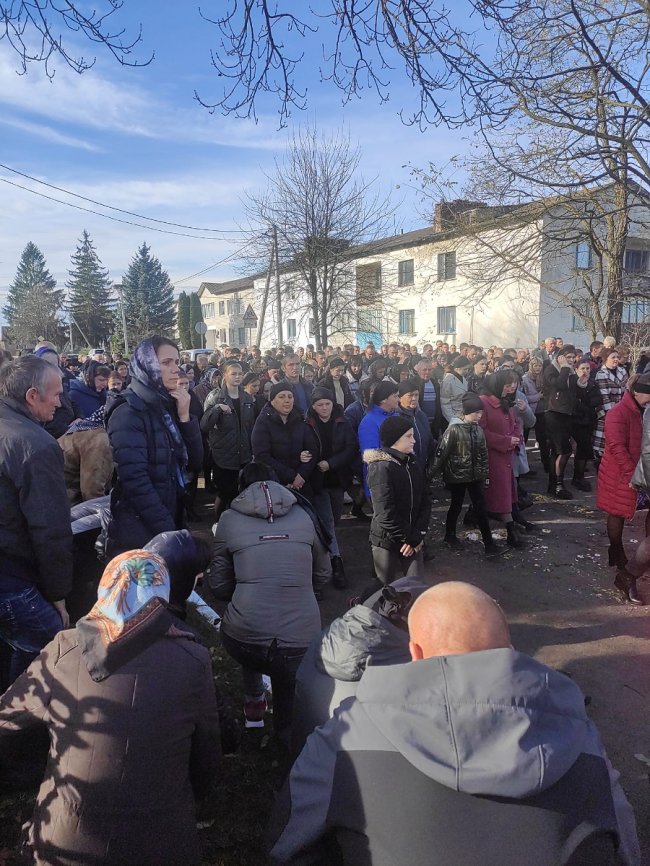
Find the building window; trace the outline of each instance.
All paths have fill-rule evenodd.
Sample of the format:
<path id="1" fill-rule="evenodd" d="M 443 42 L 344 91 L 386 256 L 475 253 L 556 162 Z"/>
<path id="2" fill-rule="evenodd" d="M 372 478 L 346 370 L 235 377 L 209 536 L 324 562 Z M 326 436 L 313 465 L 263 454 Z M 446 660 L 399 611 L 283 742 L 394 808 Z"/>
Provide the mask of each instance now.
<path id="1" fill-rule="evenodd" d="M 358 321 L 357 330 L 363 332 L 372 332 L 381 333 L 382 329 L 382 318 L 381 309 L 367 309 L 363 310 L 358 310 Z"/>
<path id="2" fill-rule="evenodd" d="M 456 334 L 456 306 L 450 306 L 448 307 L 437 307 L 437 333 L 442 335 L 445 334 Z"/>
<path id="3" fill-rule="evenodd" d="M 414 284 L 414 260 L 412 259 L 400 261 L 398 264 L 398 286 L 402 287 L 405 286 L 409 286 Z"/>
<path id="4" fill-rule="evenodd" d="M 646 274 L 648 271 L 649 251 L 645 250 L 639 250 L 631 249 L 625 251 L 624 266 L 625 271 L 629 274 Z"/>
<path id="5" fill-rule="evenodd" d="M 242 303 L 239 299 L 227 300 L 227 311 L 229 315 L 241 315 L 242 311 Z"/>
<path id="6" fill-rule="evenodd" d="M 228 345 L 232 347 L 233 346 L 235 345 L 235 331 L 233 328 L 229 328 L 228 335 Z"/>
<path id="7" fill-rule="evenodd" d="M 214 317 L 214 303 L 205 303 L 201 305 L 202 313 L 203 318 L 210 318 Z"/>
<path id="8" fill-rule="evenodd" d="M 288 319 L 286 322 L 287 339 L 295 339 L 297 335 L 297 330 L 296 319 Z"/>
<path id="9" fill-rule="evenodd" d="M 224 329 L 220 329 L 218 333 L 219 333 L 219 339 L 222 344 L 226 344 L 226 330 Z"/>
<path id="10" fill-rule="evenodd" d="M 641 299 L 627 302 L 623 304 L 622 313 L 622 324 L 636 324 L 645 323 L 650 320 L 650 300 L 645 300 Z"/>
<path id="11" fill-rule="evenodd" d="M 437 256 L 437 281 L 452 280 L 456 278 L 456 254 L 455 250 L 450 252 L 440 253 Z M 445 333 L 447 332 L 439 331 L 439 333 Z"/>
<path id="12" fill-rule="evenodd" d="M 579 270 L 586 270 L 590 268 L 592 264 L 592 252 L 591 245 L 586 241 L 576 243 L 576 268 Z"/>
<path id="13" fill-rule="evenodd" d="M 225 314 L 225 301 L 219 301 L 218 304 L 218 312 L 220 316 L 226 315 Z"/>
<path id="14" fill-rule="evenodd" d="M 406 309 L 404 310 L 399 310 L 399 335 L 413 335 L 415 332 L 415 309 Z"/>
<path id="15" fill-rule="evenodd" d="M 359 304 L 366 305 L 376 303 L 380 300 L 382 279 L 381 278 L 381 262 L 376 262 L 357 266 L 356 271 L 356 283 L 357 301 Z"/>
<path id="16" fill-rule="evenodd" d="M 241 346 L 245 345 L 246 341 L 245 327 L 239 327 L 238 330 L 238 344 Z"/>

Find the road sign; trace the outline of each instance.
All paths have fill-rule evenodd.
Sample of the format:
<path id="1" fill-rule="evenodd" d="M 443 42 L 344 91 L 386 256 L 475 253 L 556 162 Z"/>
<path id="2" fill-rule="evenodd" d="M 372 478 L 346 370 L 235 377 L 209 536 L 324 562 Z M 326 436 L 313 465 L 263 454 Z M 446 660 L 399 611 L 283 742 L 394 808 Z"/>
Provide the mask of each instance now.
<path id="1" fill-rule="evenodd" d="M 207 332 L 208 329 L 206 324 L 202 321 L 200 321 L 196 323 L 194 328 L 196 333 L 203 335 Z"/>
<path id="2" fill-rule="evenodd" d="M 253 329 L 257 327 L 258 323 L 258 318 L 251 305 L 249 304 L 243 316 L 243 324 L 244 328 L 249 329 Z"/>

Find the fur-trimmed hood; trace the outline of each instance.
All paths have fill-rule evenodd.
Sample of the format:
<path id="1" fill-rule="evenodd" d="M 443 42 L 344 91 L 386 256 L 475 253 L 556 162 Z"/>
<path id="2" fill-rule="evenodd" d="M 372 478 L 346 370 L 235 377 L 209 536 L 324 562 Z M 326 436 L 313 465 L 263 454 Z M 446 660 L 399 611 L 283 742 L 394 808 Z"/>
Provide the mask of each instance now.
<path id="1" fill-rule="evenodd" d="M 396 452 L 391 449 L 368 449 L 363 452 L 362 457 L 364 463 L 369 464 L 384 461 L 393 462 L 399 464 L 403 463 L 405 461 L 399 459 Z M 403 455 L 401 456 L 405 457 L 408 455 Z"/>

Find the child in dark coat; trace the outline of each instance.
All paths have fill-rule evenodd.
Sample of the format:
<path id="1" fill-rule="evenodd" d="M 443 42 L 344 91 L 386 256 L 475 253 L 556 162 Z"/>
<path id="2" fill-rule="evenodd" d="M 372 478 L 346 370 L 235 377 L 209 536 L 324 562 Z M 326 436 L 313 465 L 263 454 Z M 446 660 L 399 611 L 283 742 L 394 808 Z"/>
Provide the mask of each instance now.
<path id="1" fill-rule="evenodd" d="M 468 391 L 462 397 L 462 418 L 452 418 L 441 440 L 436 453 L 433 472 L 440 472 L 451 491 L 451 502 L 446 519 L 445 541 L 453 550 L 463 550 L 463 545 L 456 535 L 457 522 L 464 502 L 465 492 L 469 492 L 475 521 L 479 528 L 487 556 L 497 556 L 502 552 L 500 547 L 493 541 L 483 494 L 484 485 L 488 479 L 488 453 L 484 432 L 478 425 L 484 405 L 477 394 Z"/>

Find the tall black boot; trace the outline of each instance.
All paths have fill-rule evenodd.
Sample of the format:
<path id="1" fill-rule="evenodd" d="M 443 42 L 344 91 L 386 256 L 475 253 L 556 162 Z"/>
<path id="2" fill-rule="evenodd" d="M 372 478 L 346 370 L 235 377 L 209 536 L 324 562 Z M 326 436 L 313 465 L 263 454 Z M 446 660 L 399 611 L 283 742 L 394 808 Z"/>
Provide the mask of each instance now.
<path id="1" fill-rule="evenodd" d="M 555 495 L 557 480 L 555 472 L 554 460 L 549 463 L 549 477 L 547 491 L 548 495 Z"/>
<path id="2" fill-rule="evenodd" d="M 636 583 L 636 578 L 631 574 L 624 570 L 620 570 L 617 574 L 614 583 L 616 587 L 620 590 L 623 595 L 631 604 L 640 605 L 645 604 L 638 594 Z"/>
<path id="3" fill-rule="evenodd" d="M 574 459 L 574 473 L 572 481 L 572 486 L 584 492 L 591 492 L 592 488 L 590 483 L 584 479 L 587 461 L 583 459 Z"/>
<path id="4" fill-rule="evenodd" d="M 556 477 L 555 490 L 554 494 L 556 498 L 563 500 L 571 500 L 574 498 L 572 493 L 568 490 L 566 488 L 564 484 L 564 477 Z"/>
<path id="5" fill-rule="evenodd" d="M 507 536 L 507 545 L 516 549 L 523 549 L 526 545 L 519 537 L 516 530 L 514 521 L 511 521 L 506 524 Z"/>

